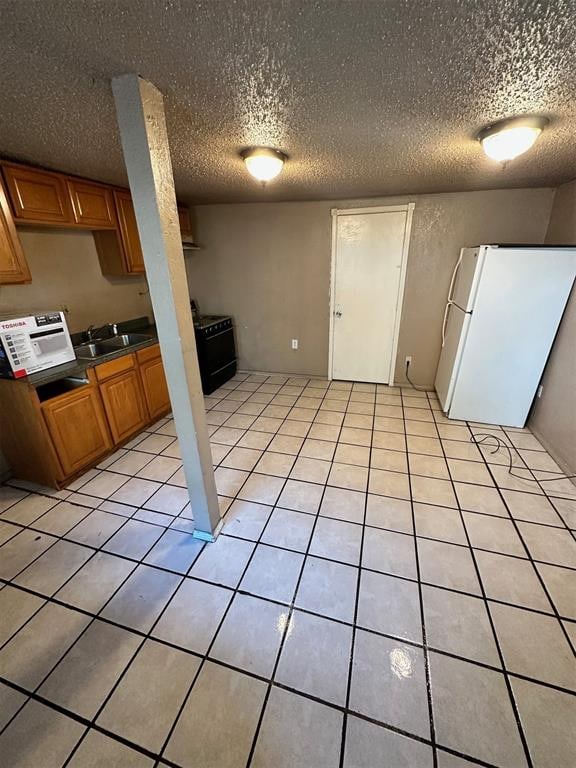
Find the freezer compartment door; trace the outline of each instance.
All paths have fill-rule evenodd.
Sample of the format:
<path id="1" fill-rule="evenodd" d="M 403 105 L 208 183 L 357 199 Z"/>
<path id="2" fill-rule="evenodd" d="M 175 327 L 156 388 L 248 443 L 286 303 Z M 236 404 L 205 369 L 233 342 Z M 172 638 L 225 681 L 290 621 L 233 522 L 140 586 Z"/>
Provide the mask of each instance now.
<path id="1" fill-rule="evenodd" d="M 478 247 L 476 248 L 463 248 L 453 278 L 453 286 L 449 300 L 461 309 L 465 311 L 472 311 L 474 304 L 479 280 L 482 269 L 486 248 L 484 247 Z"/>
<path id="2" fill-rule="evenodd" d="M 448 308 L 448 313 L 445 326 L 444 344 L 442 348 L 435 381 L 435 388 L 444 412 L 447 412 L 450 408 L 467 334 L 471 316 L 452 303 Z"/>

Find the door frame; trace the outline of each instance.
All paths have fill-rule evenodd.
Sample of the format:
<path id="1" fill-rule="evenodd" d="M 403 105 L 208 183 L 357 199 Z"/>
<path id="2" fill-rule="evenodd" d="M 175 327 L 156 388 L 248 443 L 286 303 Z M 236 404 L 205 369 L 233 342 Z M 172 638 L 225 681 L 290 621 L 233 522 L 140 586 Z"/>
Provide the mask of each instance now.
<path id="1" fill-rule="evenodd" d="M 336 269 L 337 226 L 339 216 L 355 214 L 364 214 L 398 212 L 406 212 L 402 258 L 395 313 L 392 350 L 390 364 L 388 385 L 393 387 L 399 336 L 400 323 L 403 305 L 405 284 L 413 214 L 415 203 L 411 202 L 406 204 L 355 208 L 331 208 L 332 225 L 331 240 L 331 256 L 329 306 L 329 343 L 328 380 L 333 380 L 334 310 L 334 304 Z"/>

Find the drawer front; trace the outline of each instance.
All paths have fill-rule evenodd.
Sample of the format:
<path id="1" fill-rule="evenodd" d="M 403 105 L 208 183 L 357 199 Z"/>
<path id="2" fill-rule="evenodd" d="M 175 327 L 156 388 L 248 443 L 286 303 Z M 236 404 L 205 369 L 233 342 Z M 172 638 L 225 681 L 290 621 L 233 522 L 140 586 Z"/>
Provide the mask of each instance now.
<path id="1" fill-rule="evenodd" d="M 115 228 L 116 222 L 113 193 L 111 189 L 92 183 L 75 180 L 68 180 L 67 184 L 73 208 L 74 217 L 77 224 L 97 228 Z"/>
<path id="2" fill-rule="evenodd" d="M 16 220 L 42 223 L 65 224 L 73 224 L 73 218 L 64 181 L 59 175 L 46 172 L 13 165 L 4 165 L 3 170 L 10 199 Z"/>
<path id="3" fill-rule="evenodd" d="M 134 368 L 135 366 L 135 358 L 133 354 L 128 354 L 105 363 L 98 365 L 95 369 L 96 376 L 99 381 L 104 381 L 114 376 Z"/>
<path id="4" fill-rule="evenodd" d="M 161 356 L 159 344 L 155 344 L 140 350 L 136 354 L 139 363 L 143 363 L 152 360 Z"/>

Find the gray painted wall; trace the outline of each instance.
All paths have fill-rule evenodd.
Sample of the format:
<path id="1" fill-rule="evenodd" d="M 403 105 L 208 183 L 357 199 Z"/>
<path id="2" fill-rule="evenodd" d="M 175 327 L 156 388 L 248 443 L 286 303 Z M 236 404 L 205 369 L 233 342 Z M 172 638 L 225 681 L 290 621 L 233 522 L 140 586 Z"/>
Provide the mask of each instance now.
<path id="1" fill-rule="evenodd" d="M 245 369 L 326 375 L 328 366 L 331 223 L 330 208 L 415 202 L 396 370 L 396 381 L 402 381 L 405 355 L 413 355 L 412 374 L 416 383 L 432 385 L 440 351 L 441 322 L 451 273 L 461 247 L 493 242 L 543 243 L 555 190 L 541 188 L 453 193 L 348 201 L 214 205 L 196 207 L 198 238 L 203 248 L 186 258 L 190 295 L 198 299 L 202 312 L 232 314 L 236 323 L 240 366 Z M 299 351 L 291 350 L 291 338 L 299 338 Z"/>
<path id="2" fill-rule="evenodd" d="M 528 424 L 551 454 L 568 474 L 576 474 L 576 286 L 572 292 L 543 376 L 543 392 L 541 398 L 536 400 L 534 408 Z M 576 180 L 559 187 L 556 192 L 545 242 L 552 244 L 576 244 Z"/>

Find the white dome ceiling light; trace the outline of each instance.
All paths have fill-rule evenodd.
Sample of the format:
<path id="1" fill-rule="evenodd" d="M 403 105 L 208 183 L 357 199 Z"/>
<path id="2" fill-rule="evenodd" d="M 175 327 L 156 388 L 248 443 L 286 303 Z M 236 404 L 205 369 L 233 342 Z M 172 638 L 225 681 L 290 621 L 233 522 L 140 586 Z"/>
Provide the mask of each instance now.
<path id="1" fill-rule="evenodd" d="M 248 171 L 253 177 L 264 185 L 278 176 L 282 170 L 288 156 L 279 150 L 266 147 L 251 147 L 244 150 L 240 153 L 241 158 L 243 159 Z"/>
<path id="2" fill-rule="evenodd" d="M 526 116 L 506 119 L 485 127 L 478 134 L 478 138 L 486 155 L 490 158 L 499 162 L 504 163 L 517 157 L 531 148 L 549 121 L 547 118 L 538 116 Z"/>

